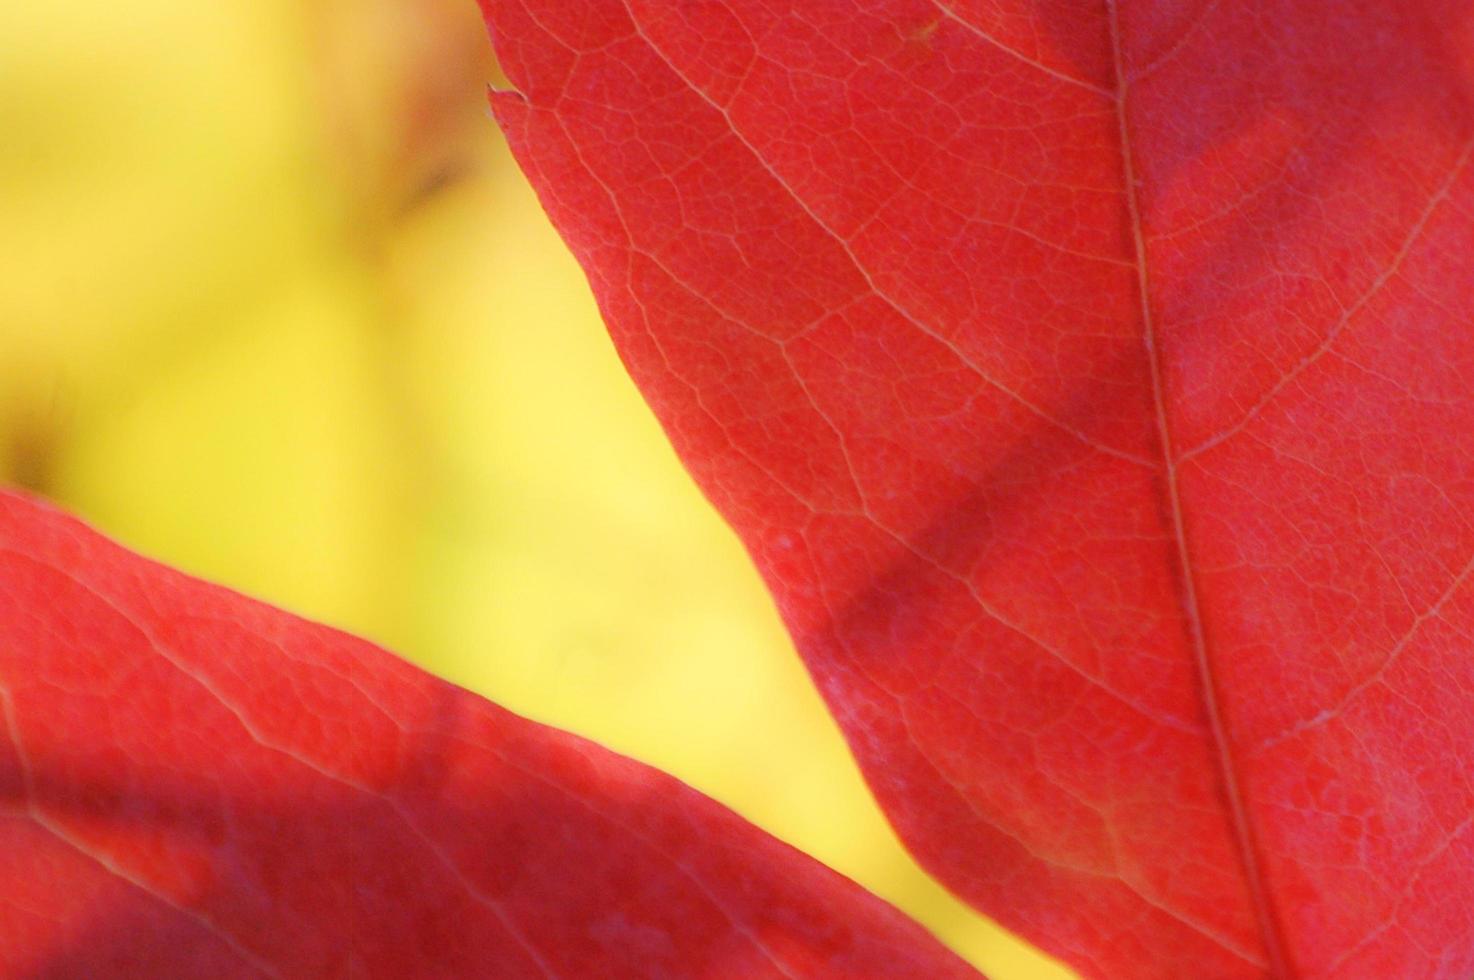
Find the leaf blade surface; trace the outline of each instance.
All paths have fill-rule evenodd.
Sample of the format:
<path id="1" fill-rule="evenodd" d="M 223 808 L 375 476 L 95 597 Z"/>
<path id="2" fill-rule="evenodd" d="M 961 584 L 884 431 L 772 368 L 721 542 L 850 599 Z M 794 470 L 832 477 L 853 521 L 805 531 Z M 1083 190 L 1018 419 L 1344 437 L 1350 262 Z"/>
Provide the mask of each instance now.
<path id="1" fill-rule="evenodd" d="M 1468 330 L 1474 274 L 1474 14 L 1457 2 L 1378 6 L 981 3 L 491 1 L 484 3 L 515 93 L 495 96 L 497 114 L 544 204 L 585 267 L 620 351 L 696 478 L 745 539 L 884 807 L 922 861 L 973 904 L 1093 974 L 1173 976 L 1190 962 L 1215 975 L 1462 975 L 1474 967 L 1469 710 L 1474 480 L 1474 343 Z"/>
<path id="2" fill-rule="evenodd" d="M 0 971 L 8 975 L 105 976 L 844 976 L 869 970 L 957 977 L 977 975 L 899 912 L 676 781 L 574 736 L 534 724 L 428 675 L 361 640 L 307 622 L 141 559 L 44 506 L 5 493 L 0 496 L 0 849 Z"/>

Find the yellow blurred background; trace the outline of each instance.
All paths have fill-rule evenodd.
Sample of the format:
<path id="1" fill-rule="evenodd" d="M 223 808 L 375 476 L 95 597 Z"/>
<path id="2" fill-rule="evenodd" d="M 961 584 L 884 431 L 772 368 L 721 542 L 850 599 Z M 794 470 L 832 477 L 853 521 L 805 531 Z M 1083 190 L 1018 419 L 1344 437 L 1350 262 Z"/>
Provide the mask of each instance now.
<path id="1" fill-rule="evenodd" d="M 738 544 L 691 485 L 616 360 L 580 274 L 544 218 L 485 109 L 484 86 L 497 78 L 473 0 L 54 0 L 0 4 L 0 479 L 39 490 L 144 554 L 365 636 L 524 715 L 584 734 L 678 776 L 908 911 L 997 980 L 1067 977 L 1067 973 L 953 900 L 906 857 L 871 800 Z"/>

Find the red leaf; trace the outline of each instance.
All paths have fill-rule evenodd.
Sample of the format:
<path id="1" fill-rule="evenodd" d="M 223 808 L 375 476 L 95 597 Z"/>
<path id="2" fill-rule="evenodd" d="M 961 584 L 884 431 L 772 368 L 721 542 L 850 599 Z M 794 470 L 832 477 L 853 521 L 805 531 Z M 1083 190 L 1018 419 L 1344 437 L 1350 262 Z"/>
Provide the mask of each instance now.
<path id="1" fill-rule="evenodd" d="M 972 976 L 972 971 L 889 906 L 667 776 L 566 734 L 525 721 L 369 645 L 139 559 L 52 510 L 0 493 L 0 951 L 0 975 L 65 977 L 584 976 L 851 976 L 873 970 L 885 975 Z"/>
<path id="2" fill-rule="evenodd" d="M 623 357 L 701 484 L 744 537 L 884 807 L 922 861 L 976 906 L 1094 975 L 1468 977 L 1474 970 L 1474 441 L 1474 8 L 1462 0 L 1066 3 L 1061 0 L 484 0 L 504 67 L 521 92 L 497 94 L 493 105 L 529 177 L 587 271 Z"/>

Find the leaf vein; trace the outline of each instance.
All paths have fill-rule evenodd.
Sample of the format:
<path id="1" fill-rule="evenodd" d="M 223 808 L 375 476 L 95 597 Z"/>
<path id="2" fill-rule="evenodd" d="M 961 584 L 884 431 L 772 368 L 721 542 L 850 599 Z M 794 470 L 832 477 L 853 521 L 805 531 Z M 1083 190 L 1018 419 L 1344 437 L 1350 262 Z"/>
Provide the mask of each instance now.
<path id="1" fill-rule="evenodd" d="M 1345 330 L 1368 304 L 1397 274 L 1441 204 L 1451 196 L 1452 189 L 1474 155 L 1474 137 L 1463 146 L 1455 162 L 1415 221 L 1388 265 L 1353 303 L 1346 308 L 1317 347 L 1302 358 L 1276 381 L 1235 423 L 1204 439 L 1181 455 L 1179 462 L 1184 462 L 1220 445 L 1246 428 L 1255 417 L 1303 372 L 1322 358 L 1333 346 Z"/>
<path id="2" fill-rule="evenodd" d="M 721 116 L 733 136 L 752 156 L 755 161 L 793 201 L 812 223 L 841 249 L 869 291 L 915 328 L 944 347 L 978 378 L 1047 423 L 1097 451 L 1143 467 L 1153 465 L 1148 458 L 1103 444 L 1048 412 L 1017 391 L 993 377 L 954 342 L 913 314 L 879 287 L 869 269 L 861 262 L 848 241 L 816 214 L 786 179 L 782 177 L 735 125 L 727 109 L 716 102 L 674 65 L 645 32 L 627 0 L 620 0 L 638 35 L 680 81 L 695 95 Z"/>

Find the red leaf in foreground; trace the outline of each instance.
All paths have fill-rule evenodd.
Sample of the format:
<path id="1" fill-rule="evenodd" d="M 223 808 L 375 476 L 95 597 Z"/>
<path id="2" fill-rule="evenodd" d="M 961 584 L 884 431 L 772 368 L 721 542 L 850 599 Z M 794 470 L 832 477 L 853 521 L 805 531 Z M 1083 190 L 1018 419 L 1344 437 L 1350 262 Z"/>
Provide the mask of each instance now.
<path id="1" fill-rule="evenodd" d="M 363 642 L 175 573 L 125 551 L 55 511 L 0 493 L 0 975 L 57 977 L 422 976 L 976 976 L 899 912 L 669 777 L 572 736 L 523 720 Z"/>
<path id="2" fill-rule="evenodd" d="M 1043 0 L 483 0 L 505 70 L 521 92 L 496 94 L 493 105 L 521 163 L 588 274 L 621 353 L 698 480 L 744 537 L 883 805 L 922 861 L 977 906 L 1091 973 L 1106 976 L 1468 976 L 1474 972 L 1474 261 L 1474 8 L 1466 0 L 1068 3 Z"/>

